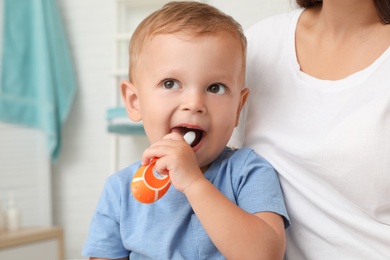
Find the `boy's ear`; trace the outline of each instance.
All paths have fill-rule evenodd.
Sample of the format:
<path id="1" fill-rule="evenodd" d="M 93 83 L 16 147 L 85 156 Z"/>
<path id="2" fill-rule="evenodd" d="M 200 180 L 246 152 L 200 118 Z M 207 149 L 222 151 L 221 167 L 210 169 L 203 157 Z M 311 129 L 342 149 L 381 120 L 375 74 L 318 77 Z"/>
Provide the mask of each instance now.
<path id="1" fill-rule="evenodd" d="M 136 122 L 142 120 L 140 106 L 137 90 L 136 88 L 131 82 L 124 80 L 121 84 L 121 96 L 124 104 L 126 108 L 128 114 L 131 120 Z"/>
<path id="2" fill-rule="evenodd" d="M 239 119 L 241 111 L 246 102 L 250 92 L 249 88 L 245 87 L 241 92 L 240 102 L 238 108 L 236 116 L 236 119 L 235 126 L 237 126 L 239 122 Z"/>

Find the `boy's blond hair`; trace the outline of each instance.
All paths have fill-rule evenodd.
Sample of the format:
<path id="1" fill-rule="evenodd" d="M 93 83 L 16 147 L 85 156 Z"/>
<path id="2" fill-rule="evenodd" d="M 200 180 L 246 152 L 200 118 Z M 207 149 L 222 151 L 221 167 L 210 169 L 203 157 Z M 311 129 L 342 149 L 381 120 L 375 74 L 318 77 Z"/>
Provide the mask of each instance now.
<path id="1" fill-rule="evenodd" d="M 240 43 L 242 50 L 243 62 L 243 73 L 245 72 L 246 52 L 247 41 L 241 25 L 230 16 L 225 14 L 216 8 L 203 3 L 190 1 L 183 1 L 179 2 L 171 2 L 165 5 L 160 9 L 152 13 L 139 24 L 132 36 L 129 47 L 130 64 L 129 65 L 129 79 L 131 83 L 134 77 L 133 72 L 145 44 L 158 34 L 165 34 L 183 32 L 196 36 L 200 36 L 206 34 L 216 34 L 225 33 L 230 36 L 237 39 Z"/>

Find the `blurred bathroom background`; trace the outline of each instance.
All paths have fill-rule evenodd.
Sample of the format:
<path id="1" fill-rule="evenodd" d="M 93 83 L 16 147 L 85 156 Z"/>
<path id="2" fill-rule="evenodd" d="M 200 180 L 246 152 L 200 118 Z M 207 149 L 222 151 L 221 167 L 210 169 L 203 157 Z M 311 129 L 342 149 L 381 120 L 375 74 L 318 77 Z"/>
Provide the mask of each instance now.
<path id="1" fill-rule="evenodd" d="M 57 20 L 63 27 L 74 77 L 74 96 L 69 97 L 70 102 L 63 121 L 56 130 L 59 137 L 58 156 L 54 156 L 48 145 L 48 133 L 46 128 L 32 127 L 1 121 L 1 113 L 6 114 L 10 108 L 0 103 L 0 203 L 3 214 L 7 211 L 11 199 L 15 202 L 19 215 L 19 229 L 34 227 L 61 227 L 63 231 L 63 259 L 87 259 L 81 256 L 81 249 L 87 234 L 90 219 L 106 178 L 116 170 L 125 166 L 141 158 L 142 151 L 149 145 L 146 137 L 137 130 L 125 135 L 123 130 L 118 130 L 118 134 L 107 130 L 112 121 L 107 120 L 107 111 L 120 105 L 117 95 L 120 79 L 126 77 L 127 54 L 126 48 L 133 29 L 142 18 L 168 1 L 160 0 L 53 0 L 46 1 L 35 0 L 0 0 L 0 53 L 7 53 L 7 48 L 2 48 L 4 41 L 3 25 L 10 17 L 5 18 L 4 2 L 53 2 L 58 11 Z M 270 15 L 286 12 L 295 8 L 295 0 L 209 0 L 204 2 L 214 5 L 235 18 L 246 29 L 258 21 Z M 28 79 L 20 75 L 18 86 L 27 87 Z M 7 232 L 5 223 L 0 237 Z M 32 9 L 30 15 L 42 15 Z M 3 86 L 0 85 L 0 102 L 2 93 Z M 0 69 L 4 71 L 4 64 L 0 64 Z M 44 252 L 41 259 L 46 259 Z M 35 34 L 35 30 L 27 33 Z M 135 129 L 140 126 L 134 125 Z"/>

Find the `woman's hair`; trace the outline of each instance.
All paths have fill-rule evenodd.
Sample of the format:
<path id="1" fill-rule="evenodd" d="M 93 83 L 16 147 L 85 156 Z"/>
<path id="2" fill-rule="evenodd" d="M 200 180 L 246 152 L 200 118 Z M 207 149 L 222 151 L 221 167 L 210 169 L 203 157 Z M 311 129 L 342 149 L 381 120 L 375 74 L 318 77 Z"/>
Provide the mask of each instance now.
<path id="1" fill-rule="evenodd" d="M 181 32 L 189 33 L 190 35 L 199 36 L 209 34 L 225 34 L 237 39 L 241 45 L 243 56 L 243 66 L 245 66 L 246 47 L 247 45 L 245 36 L 241 25 L 230 16 L 211 6 L 203 3 L 190 1 L 181 1 L 179 2 L 171 2 L 165 5 L 160 9 L 152 13 L 140 23 L 134 32 L 130 41 L 129 50 L 130 61 L 129 68 L 129 77 L 131 82 L 133 80 L 132 67 L 136 66 L 144 45 L 153 38 L 156 34 L 167 34 Z M 242 69 L 245 71 L 245 67 Z"/>
<path id="2" fill-rule="evenodd" d="M 381 20 L 384 24 L 390 24 L 390 1 L 388 0 L 371 0 L 373 1 L 378 15 Z M 306 7 L 304 8 L 315 6 L 322 3 L 322 1 L 314 0 L 296 0 L 297 4 L 301 7 Z"/>

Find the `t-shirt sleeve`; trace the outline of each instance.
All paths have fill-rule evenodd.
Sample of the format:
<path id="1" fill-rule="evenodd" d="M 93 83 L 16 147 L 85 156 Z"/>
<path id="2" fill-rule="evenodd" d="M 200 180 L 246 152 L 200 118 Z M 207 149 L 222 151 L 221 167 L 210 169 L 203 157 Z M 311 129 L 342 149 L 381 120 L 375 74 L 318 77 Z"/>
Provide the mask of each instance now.
<path id="1" fill-rule="evenodd" d="M 290 225 L 289 218 L 284 201 L 284 199 L 277 172 L 275 170 L 266 160 L 259 156 L 252 150 L 242 162 L 241 173 L 236 185 L 238 185 L 237 203 L 239 207 L 252 214 L 260 212 L 273 212 L 279 214 L 284 218 L 285 228 L 286 228 Z"/>
<path id="2" fill-rule="evenodd" d="M 105 258 L 120 258 L 128 256 L 129 252 L 124 248 L 120 233 L 119 216 L 120 218 L 120 187 L 119 182 L 115 182 L 115 176 L 109 176 L 99 200 L 92 218 L 87 239 L 84 245 L 82 253 L 85 256 Z"/>

